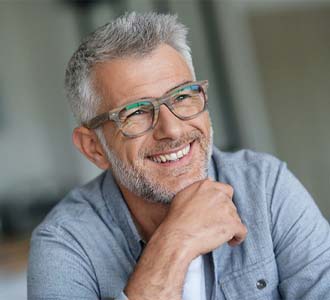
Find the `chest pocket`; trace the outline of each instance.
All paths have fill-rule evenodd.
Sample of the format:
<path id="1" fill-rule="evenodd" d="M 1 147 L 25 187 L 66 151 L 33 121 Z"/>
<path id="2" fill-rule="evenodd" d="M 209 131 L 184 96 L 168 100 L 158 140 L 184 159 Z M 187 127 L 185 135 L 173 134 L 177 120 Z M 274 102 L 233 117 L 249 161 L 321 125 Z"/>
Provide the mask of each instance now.
<path id="1" fill-rule="evenodd" d="M 243 270 L 238 271 L 221 279 L 219 283 L 226 300 L 274 300 L 281 299 L 278 289 L 278 276 L 276 262 L 273 257 L 253 265 Z"/>

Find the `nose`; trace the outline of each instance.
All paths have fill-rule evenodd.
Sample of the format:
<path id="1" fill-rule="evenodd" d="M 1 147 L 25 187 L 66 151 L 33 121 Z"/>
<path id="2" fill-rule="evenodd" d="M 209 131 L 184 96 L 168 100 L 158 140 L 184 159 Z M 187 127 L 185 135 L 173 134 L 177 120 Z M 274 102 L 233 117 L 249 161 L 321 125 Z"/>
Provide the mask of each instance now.
<path id="1" fill-rule="evenodd" d="M 158 121 L 153 131 L 154 138 L 158 140 L 164 139 L 168 139 L 175 140 L 181 137 L 183 132 L 184 121 L 181 120 L 174 115 L 169 109 L 166 105 L 161 105 L 159 109 Z"/>

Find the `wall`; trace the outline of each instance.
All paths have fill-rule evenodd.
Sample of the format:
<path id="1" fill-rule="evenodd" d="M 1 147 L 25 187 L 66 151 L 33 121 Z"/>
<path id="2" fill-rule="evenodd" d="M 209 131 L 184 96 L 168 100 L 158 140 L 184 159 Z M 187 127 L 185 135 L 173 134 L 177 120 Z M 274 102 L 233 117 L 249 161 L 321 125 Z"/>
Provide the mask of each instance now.
<path id="1" fill-rule="evenodd" d="M 330 219 L 330 202 L 329 197 L 330 175 L 330 85 L 330 5 L 323 7 L 293 8 L 285 10 L 251 13 L 250 24 L 254 41 L 267 112 L 272 131 L 276 152 L 279 157 L 287 161 L 290 167 L 297 175 L 314 197 L 325 215 Z"/>

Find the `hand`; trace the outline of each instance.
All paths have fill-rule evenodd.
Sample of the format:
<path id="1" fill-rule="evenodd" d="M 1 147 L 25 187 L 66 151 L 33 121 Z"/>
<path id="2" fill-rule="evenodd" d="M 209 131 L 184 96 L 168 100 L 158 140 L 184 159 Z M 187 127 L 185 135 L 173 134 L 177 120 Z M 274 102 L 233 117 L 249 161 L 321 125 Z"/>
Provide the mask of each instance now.
<path id="1" fill-rule="evenodd" d="M 247 229 L 242 223 L 232 199 L 234 191 L 232 187 L 226 184 L 212 181 L 208 179 L 194 183 L 177 194 L 173 200 L 166 218 L 159 228 L 167 235 L 175 235 L 181 238 L 183 244 L 191 249 L 191 254 L 193 258 L 199 255 L 209 252 L 227 242 L 231 246 L 235 246 L 241 243 L 245 238 L 247 234 Z"/>
<path id="2" fill-rule="evenodd" d="M 206 179 L 195 183 L 178 193 L 172 201 L 167 215 L 150 239 L 125 289 L 128 298 L 134 300 L 151 300 L 156 299 L 161 300 L 166 299 L 181 300 L 183 283 L 190 262 L 199 255 L 209 252 L 227 242 L 232 246 L 237 245 L 243 241 L 247 233 L 246 227 L 242 224 L 232 200 L 233 190 L 231 186 Z"/>

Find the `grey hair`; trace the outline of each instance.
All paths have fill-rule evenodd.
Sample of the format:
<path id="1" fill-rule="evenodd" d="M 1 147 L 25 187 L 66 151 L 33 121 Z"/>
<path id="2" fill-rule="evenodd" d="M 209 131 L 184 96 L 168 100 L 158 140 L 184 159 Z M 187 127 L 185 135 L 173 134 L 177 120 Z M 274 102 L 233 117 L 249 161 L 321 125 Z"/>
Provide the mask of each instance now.
<path id="1" fill-rule="evenodd" d="M 176 15 L 167 15 L 151 12 L 143 14 L 134 12 L 126 14 L 99 28 L 85 39 L 73 55 L 68 64 L 65 76 L 65 88 L 70 105 L 76 120 L 79 124 L 83 124 L 95 116 L 102 99 L 96 92 L 93 85 L 92 74 L 92 70 L 94 65 L 103 61 L 130 56 L 137 57 L 144 57 L 161 44 L 167 44 L 177 50 L 184 58 L 194 78 L 195 76 L 191 55 L 191 51 L 186 39 L 188 30 L 185 26 L 178 21 Z"/>

